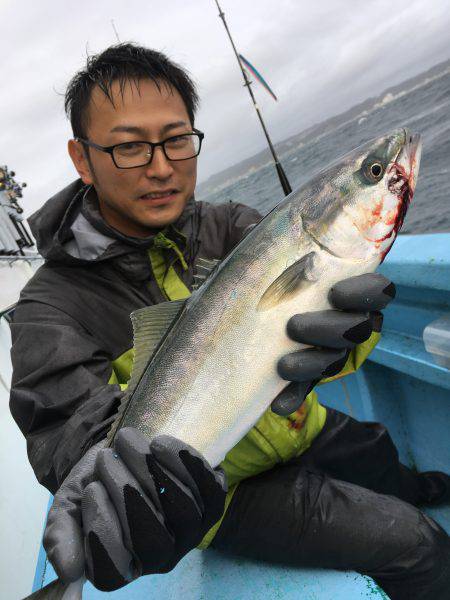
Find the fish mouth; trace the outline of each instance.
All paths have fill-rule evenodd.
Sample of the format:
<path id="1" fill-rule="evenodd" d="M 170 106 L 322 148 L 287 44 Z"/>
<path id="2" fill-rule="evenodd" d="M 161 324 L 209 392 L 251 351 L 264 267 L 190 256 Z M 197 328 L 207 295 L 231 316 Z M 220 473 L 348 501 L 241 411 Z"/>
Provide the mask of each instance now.
<path id="1" fill-rule="evenodd" d="M 420 160 L 421 148 L 421 138 L 420 134 L 412 134 L 408 129 L 403 128 L 404 141 L 397 155 L 393 160 L 388 170 L 387 187 L 390 193 L 397 198 L 398 202 L 395 216 L 392 221 L 392 226 L 388 234 L 378 241 L 379 243 L 389 239 L 389 244 L 382 251 L 380 257 L 383 263 L 402 226 L 407 212 L 415 191 Z"/>
<path id="2" fill-rule="evenodd" d="M 393 161 L 389 169 L 389 174 L 387 184 L 389 191 L 397 197 L 399 201 L 397 214 L 392 229 L 396 236 L 402 226 L 404 221 L 405 216 L 411 202 L 415 189 L 420 158 L 421 138 L 419 134 L 411 134 L 408 129 L 404 129 L 405 141 L 397 156 Z"/>

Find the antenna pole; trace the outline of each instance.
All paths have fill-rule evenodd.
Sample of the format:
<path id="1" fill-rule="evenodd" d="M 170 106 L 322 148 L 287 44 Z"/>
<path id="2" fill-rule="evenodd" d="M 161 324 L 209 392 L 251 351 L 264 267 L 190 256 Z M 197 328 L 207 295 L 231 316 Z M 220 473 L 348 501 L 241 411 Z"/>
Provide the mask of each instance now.
<path id="1" fill-rule="evenodd" d="M 232 47 L 240 68 L 244 80 L 244 84 L 247 88 L 262 127 L 274 161 L 277 172 L 284 194 L 287 195 L 293 191 L 282 166 L 279 160 L 271 140 L 263 119 L 252 90 L 250 81 L 242 64 L 227 24 L 225 18 L 225 14 L 222 10 L 217 0 L 215 2 L 219 11 L 219 16 L 223 22 L 226 31 L 230 40 Z"/>

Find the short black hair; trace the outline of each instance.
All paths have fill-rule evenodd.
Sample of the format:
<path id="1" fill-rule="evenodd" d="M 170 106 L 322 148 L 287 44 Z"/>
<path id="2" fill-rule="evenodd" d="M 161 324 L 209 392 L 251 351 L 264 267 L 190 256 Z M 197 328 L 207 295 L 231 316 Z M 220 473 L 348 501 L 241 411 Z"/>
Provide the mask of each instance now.
<path id="1" fill-rule="evenodd" d="M 119 81 L 122 96 L 127 82 L 134 81 L 137 87 L 140 79 L 150 79 L 160 88 L 161 83 L 171 86 L 178 91 L 185 104 L 192 126 L 199 101 L 198 96 L 194 82 L 185 70 L 171 60 L 163 53 L 128 42 L 114 45 L 109 47 L 102 52 L 88 57 L 86 67 L 78 72 L 70 81 L 65 94 L 65 110 L 71 124 L 74 137 L 85 138 L 88 121 L 87 116 L 87 110 L 93 89 L 97 84 L 114 106 L 111 89 L 113 82 Z"/>

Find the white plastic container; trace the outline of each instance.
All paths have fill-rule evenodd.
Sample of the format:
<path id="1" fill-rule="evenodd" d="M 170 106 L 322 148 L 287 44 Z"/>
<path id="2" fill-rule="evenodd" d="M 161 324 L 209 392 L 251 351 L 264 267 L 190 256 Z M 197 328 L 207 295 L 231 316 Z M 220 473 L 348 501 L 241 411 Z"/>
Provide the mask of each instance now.
<path id="1" fill-rule="evenodd" d="M 432 355 L 435 362 L 439 365 L 448 369 L 450 369 L 450 314 L 447 314 L 428 324 L 423 331 L 423 338 L 426 350 Z"/>

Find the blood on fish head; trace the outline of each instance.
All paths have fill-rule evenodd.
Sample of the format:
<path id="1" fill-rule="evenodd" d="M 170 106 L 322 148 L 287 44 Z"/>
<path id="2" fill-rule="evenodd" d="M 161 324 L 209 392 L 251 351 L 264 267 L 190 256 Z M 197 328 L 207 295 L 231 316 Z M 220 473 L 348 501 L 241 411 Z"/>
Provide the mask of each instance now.
<path id="1" fill-rule="evenodd" d="M 376 240 L 375 244 L 380 244 L 381 263 L 389 251 L 397 235 L 403 224 L 405 216 L 414 194 L 416 186 L 421 154 L 421 144 L 419 135 L 409 137 L 396 159 L 391 165 L 388 172 L 388 178 L 387 183 L 389 192 L 396 203 L 396 208 L 385 220 L 388 227 L 388 231 L 385 235 L 384 239 Z"/>
<path id="2" fill-rule="evenodd" d="M 359 175 L 365 187 L 365 193 L 357 197 L 355 202 L 348 207 L 347 212 L 362 238 L 361 242 L 367 246 L 368 254 L 372 254 L 382 262 L 392 245 L 403 223 L 407 211 L 413 196 L 417 179 L 420 157 L 420 139 L 418 135 L 411 135 L 408 130 L 402 129 L 394 134 L 362 162 Z"/>
<path id="3" fill-rule="evenodd" d="M 355 150 L 333 166 L 331 170 L 322 174 L 323 185 L 317 195 L 316 214 L 322 213 L 321 218 L 311 219 L 312 211 L 307 208 L 303 219 L 305 228 L 319 244 L 335 256 L 352 260 L 360 260 L 376 263 L 382 262 L 393 243 L 401 227 L 415 189 L 420 159 L 420 136 L 411 134 L 407 129 L 400 129 L 389 135 L 366 144 Z"/>

